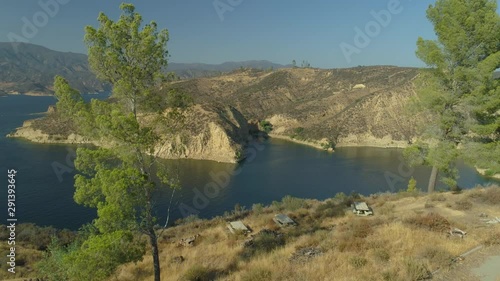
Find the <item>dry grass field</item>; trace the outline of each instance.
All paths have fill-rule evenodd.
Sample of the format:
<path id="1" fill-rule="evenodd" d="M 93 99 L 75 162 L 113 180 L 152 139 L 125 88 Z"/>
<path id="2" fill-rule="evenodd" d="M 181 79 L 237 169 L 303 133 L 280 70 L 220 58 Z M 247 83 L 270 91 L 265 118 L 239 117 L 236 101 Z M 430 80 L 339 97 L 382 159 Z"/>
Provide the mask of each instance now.
<path id="1" fill-rule="evenodd" d="M 252 211 L 234 213 L 232 217 L 216 218 L 212 220 L 197 220 L 167 229 L 160 236 L 162 280 L 224 280 L 228 281 L 289 280 L 423 280 L 433 275 L 437 279 L 459 268 L 462 261 L 456 257 L 480 245 L 485 245 L 485 250 L 500 245 L 500 224 L 487 224 L 484 220 L 500 216 L 500 188 L 496 186 L 486 188 L 475 188 L 458 194 L 446 193 L 425 194 L 418 193 L 381 194 L 360 198 L 373 207 L 375 215 L 368 217 L 356 217 L 347 207 L 353 198 L 339 196 L 323 202 L 290 198 L 263 208 L 255 206 Z M 151 258 L 147 253 L 142 262 L 121 266 L 110 280 L 130 281 L 153 280 Z M 253 243 L 244 243 L 249 237 L 243 234 L 232 234 L 226 229 L 227 221 L 238 218 L 252 229 Z M 285 213 L 297 222 L 299 226 L 281 229 L 274 224 L 272 217 L 278 213 Z M 193 246 L 179 246 L 180 239 L 192 236 L 199 234 Z M 464 238 L 448 235 L 450 228 L 458 228 L 468 233 Z"/>

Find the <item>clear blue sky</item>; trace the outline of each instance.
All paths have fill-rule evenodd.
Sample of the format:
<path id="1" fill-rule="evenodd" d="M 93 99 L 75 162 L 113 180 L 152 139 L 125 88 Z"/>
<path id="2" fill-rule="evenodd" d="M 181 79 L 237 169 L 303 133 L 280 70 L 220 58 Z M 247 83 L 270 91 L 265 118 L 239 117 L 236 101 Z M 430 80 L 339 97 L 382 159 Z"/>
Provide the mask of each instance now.
<path id="1" fill-rule="evenodd" d="M 299 64 L 303 60 L 309 61 L 313 67 L 330 68 L 364 65 L 376 65 L 423 66 L 415 56 L 415 43 L 419 35 L 429 40 L 435 37 L 432 26 L 426 19 L 425 10 L 434 0 L 312 0 L 308 1 L 287 0 L 149 0 L 147 1 L 127 1 L 135 4 L 138 12 L 142 14 L 145 21 L 155 20 L 161 28 L 167 28 L 170 33 L 169 50 L 172 62 L 187 62 L 220 63 L 227 61 L 236 61 L 262 59 L 288 65 L 294 58 Z M 9 41 L 8 33 L 23 36 L 23 17 L 33 23 L 33 17 L 38 15 L 38 26 L 44 23 L 43 10 L 39 3 L 58 1 L 66 4 L 59 4 L 59 12 L 48 16 L 48 21 L 27 41 L 57 50 L 86 53 L 86 49 L 82 41 L 84 34 L 83 29 L 85 25 L 96 25 L 98 12 L 102 11 L 114 19 L 118 18 L 120 11 L 117 6 L 123 1 L 111 0 L 35 0 L 12 1 L 2 0 L 0 14 L 0 41 Z M 372 11 L 388 10 L 388 5 L 391 1 L 400 3 L 397 14 L 392 14 L 390 22 L 385 27 L 379 25 L 380 30 L 372 29 L 374 35 L 366 46 L 354 44 L 355 26 L 364 29 L 373 20 Z M 353 53 L 348 61 L 340 48 L 342 42 L 358 48 L 359 53 Z M 221 5 L 218 13 L 213 2 L 231 8 L 224 12 Z"/>

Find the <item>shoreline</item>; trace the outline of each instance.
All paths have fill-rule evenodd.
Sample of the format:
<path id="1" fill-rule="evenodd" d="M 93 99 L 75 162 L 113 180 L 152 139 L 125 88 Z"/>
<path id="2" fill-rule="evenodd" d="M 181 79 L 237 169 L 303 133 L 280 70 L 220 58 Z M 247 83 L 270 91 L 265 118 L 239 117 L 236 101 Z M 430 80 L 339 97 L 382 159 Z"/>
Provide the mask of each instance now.
<path id="1" fill-rule="evenodd" d="M 394 143 L 396 142 L 391 140 L 386 143 L 381 139 L 377 139 L 379 144 L 360 143 L 348 142 L 340 143 L 335 145 L 335 148 L 329 152 L 334 152 L 336 148 L 347 147 L 360 147 L 383 148 L 405 148 L 409 145 L 404 145 L 400 143 Z M 321 141 L 316 141 L 300 140 L 294 139 L 288 136 L 273 134 L 268 134 L 269 137 L 272 138 L 283 140 L 311 147 L 324 151 L 328 151 L 321 146 L 318 142 Z M 403 142 L 402 140 L 397 142 Z"/>

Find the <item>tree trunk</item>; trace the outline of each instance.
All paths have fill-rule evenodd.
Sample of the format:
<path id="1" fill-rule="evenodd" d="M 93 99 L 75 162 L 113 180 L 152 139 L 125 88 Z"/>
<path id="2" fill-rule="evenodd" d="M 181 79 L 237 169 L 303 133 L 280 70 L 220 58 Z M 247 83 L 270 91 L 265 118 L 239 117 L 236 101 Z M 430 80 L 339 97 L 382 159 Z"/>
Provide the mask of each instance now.
<path id="1" fill-rule="evenodd" d="M 158 248 L 157 237 L 155 232 L 153 228 L 152 227 L 149 231 L 150 243 L 152 251 L 153 260 L 154 272 L 154 281 L 160 281 L 161 279 L 160 275 L 161 271 L 160 269 L 159 252 Z"/>
<path id="2" fill-rule="evenodd" d="M 431 173 L 429 180 L 428 189 L 428 193 L 433 193 L 435 190 L 436 182 L 438 173 L 438 169 L 435 165 L 434 167 L 433 165 Z"/>

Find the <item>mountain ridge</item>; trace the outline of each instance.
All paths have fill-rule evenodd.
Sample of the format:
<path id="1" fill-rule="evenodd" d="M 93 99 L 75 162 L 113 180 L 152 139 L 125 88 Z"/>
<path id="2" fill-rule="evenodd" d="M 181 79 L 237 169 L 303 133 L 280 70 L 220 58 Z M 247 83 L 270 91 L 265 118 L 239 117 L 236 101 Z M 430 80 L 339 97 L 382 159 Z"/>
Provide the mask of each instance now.
<path id="1" fill-rule="evenodd" d="M 60 75 L 66 78 L 71 85 L 83 93 L 110 91 L 110 86 L 99 81 L 91 71 L 88 65 L 87 54 L 56 51 L 40 45 L 17 42 L 0 42 L 0 95 L 13 94 L 44 95 L 53 95 L 52 84 L 55 75 Z M 194 63 L 184 63 L 172 62 L 168 64 L 166 71 L 173 71 L 180 79 L 185 79 L 215 76 L 241 68 L 278 69 L 288 67 L 283 65 L 264 60 L 249 60 L 238 62 L 225 62 L 218 64 Z"/>

